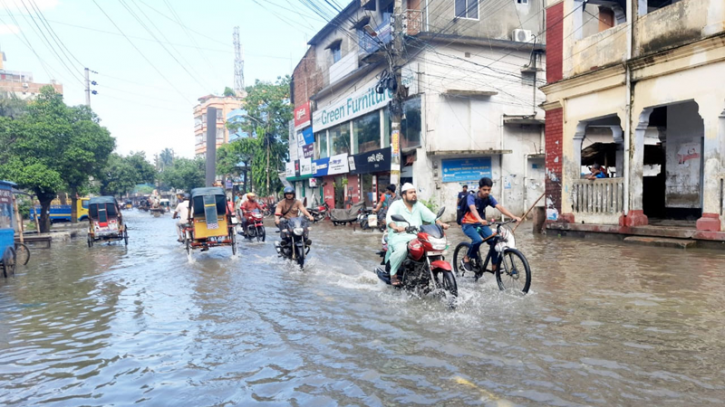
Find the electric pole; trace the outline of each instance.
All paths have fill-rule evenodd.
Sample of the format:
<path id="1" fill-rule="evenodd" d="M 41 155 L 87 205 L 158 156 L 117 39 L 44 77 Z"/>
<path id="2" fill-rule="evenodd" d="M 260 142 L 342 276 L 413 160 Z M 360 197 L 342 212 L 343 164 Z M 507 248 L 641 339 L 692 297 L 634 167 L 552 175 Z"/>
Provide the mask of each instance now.
<path id="1" fill-rule="evenodd" d="M 89 108 L 90 106 L 90 96 L 91 92 L 90 88 L 89 69 L 90 68 L 85 68 L 85 90 L 86 104 Z"/>
<path id="2" fill-rule="evenodd" d="M 390 65 L 390 71 L 394 80 L 393 91 L 393 98 L 390 104 L 391 110 L 391 184 L 399 184 L 400 180 L 401 164 L 400 135 L 403 106 L 403 88 L 401 83 L 402 79 L 401 69 L 404 62 L 402 57 L 404 34 L 402 0 L 395 0 L 392 19 L 393 26 L 392 31 L 393 38 L 392 45 L 392 58 L 389 59 Z"/>

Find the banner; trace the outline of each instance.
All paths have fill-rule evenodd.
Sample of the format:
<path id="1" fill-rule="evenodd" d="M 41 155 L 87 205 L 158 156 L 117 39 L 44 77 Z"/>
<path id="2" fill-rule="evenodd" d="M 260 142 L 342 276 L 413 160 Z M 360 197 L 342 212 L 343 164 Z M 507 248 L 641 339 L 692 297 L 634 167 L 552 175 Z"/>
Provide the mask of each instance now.
<path id="1" fill-rule="evenodd" d="M 308 176 L 313 174 L 312 169 L 312 162 L 311 158 L 307 158 L 299 160 L 300 166 L 300 176 Z"/>
<path id="2" fill-rule="evenodd" d="M 350 173 L 355 174 L 362 174 L 387 171 L 390 171 L 391 167 L 391 148 L 384 148 L 382 149 L 374 150 L 366 153 L 358 154 L 354 156 L 351 156 Z"/>
<path id="3" fill-rule="evenodd" d="M 348 173 L 349 171 L 348 160 L 348 156 L 347 152 L 342 154 L 336 155 L 329 158 L 328 171 L 327 175 L 332 175 Z"/>
<path id="4" fill-rule="evenodd" d="M 305 144 L 313 144 L 315 140 L 314 141 L 314 136 L 313 131 L 311 127 L 308 127 L 301 131 L 304 141 Z"/>
<path id="5" fill-rule="evenodd" d="M 315 132 L 323 130 L 367 113 L 385 107 L 393 98 L 393 94 L 391 90 L 387 90 L 382 94 L 376 93 L 375 88 L 379 79 L 374 79 L 348 96 L 341 99 L 327 106 L 319 107 L 313 114 L 312 127 Z"/>
<path id="6" fill-rule="evenodd" d="M 295 161 L 294 162 L 294 177 L 299 177 L 300 175 L 300 162 L 301 161 L 297 160 Z"/>
<path id="7" fill-rule="evenodd" d="M 310 125 L 310 103 L 309 101 L 304 104 L 294 109 L 294 126 L 295 130 L 299 130 Z"/>
<path id="8" fill-rule="evenodd" d="M 483 177 L 492 178 L 491 163 L 491 157 L 480 157 L 476 158 L 448 159 L 442 161 L 442 182 L 451 182 L 476 181 Z"/>
<path id="9" fill-rule="evenodd" d="M 328 175 L 329 158 L 321 158 L 323 159 L 314 160 L 312 163 L 312 172 L 315 177 L 322 177 Z"/>
<path id="10" fill-rule="evenodd" d="M 303 158 L 312 158 L 314 154 L 314 144 L 307 144 L 303 146 Z"/>
<path id="11" fill-rule="evenodd" d="M 291 178 L 295 176 L 294 162 L 289 162 L 285 163 L 285 178 Z"/>

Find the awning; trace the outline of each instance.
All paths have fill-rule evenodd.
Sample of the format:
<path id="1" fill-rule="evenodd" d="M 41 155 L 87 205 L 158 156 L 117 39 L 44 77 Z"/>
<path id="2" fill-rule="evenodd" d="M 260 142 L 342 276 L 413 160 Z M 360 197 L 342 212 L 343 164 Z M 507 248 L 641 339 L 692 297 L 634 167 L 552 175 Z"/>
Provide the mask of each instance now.
<path id="1" fill-rule="evenodd" d="M 504 118 L 504 124 L 513 125 L 532 125 L 541 126 L 545 125 L 545 120 L 541 119 L 530 118 L 516 117 L 511 117 L 509 118 Z"/>
<path id="2" fill-rule="evenodd" d="M 513 150 L 470 150 L 448 151 L 439 151 L 441 150 L 428 153 L 435 156 L 470 156 L 493 155 L 508 154 L 512 154 Z"/>
<path id="3" fill-rule="evenodd" d="M 314 178 L 312 174 L 307 174 L 309 175 L 305 175 L 294 177 L 287 177 L 286 180 L 289 181 L 298 181 L 305 180 L 310 178 Z"/>

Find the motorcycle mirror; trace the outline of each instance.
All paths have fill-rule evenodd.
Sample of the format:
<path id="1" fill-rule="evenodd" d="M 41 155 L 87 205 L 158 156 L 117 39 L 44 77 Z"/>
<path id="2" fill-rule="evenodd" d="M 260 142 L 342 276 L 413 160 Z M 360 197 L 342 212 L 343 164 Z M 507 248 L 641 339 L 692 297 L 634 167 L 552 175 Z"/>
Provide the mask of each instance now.
<path id="1" fill-rule="evenodd" d="M 400 215 L 396 215 L 398 214 L 391 216 L 391 219 L 396 222 L 402 222 L 409 223 Z"/>
<path id="2" fill-rule="evenodd" d="M 443 208 L 440 208 L 436 216 L 436 219 L 441 218 L 441 217 L 445 211 L 445 207 L 441 207 Z"/>

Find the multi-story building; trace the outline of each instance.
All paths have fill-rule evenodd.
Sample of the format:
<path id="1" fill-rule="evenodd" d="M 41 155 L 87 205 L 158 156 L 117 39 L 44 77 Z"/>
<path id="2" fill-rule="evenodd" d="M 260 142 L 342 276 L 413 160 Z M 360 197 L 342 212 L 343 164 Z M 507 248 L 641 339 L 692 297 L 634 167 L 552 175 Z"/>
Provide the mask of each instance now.
<path id="1" fill-rule="evenodd" d="M 513 211 L 520 212 L 543 192 L 544 177 L 543 112 L 537 107 L 545 98 L 534 85 L 544 83 L 543 41 L 539 33 L 543 31 L 543 0 L 509 0 L 497 7 L 475 0 L 403 0 L 405 20 L 403 84 L 407 93 L 400 137 L 402 181 L 414 182 L 421 198 L 446 207 L 449 220 L 455 212 L 457 194 L 463 184 L 476 184 L 481 176 L 493 178 L 495 196 Z M 392 0 L 354 0 L 310 40 L 308 52 L 293 72 L 292 100 L 298 110 L 310 103 L 311 128 L 297 126 L 290 138 L 298 141 L 297 162 L 288 163 L 288 179 L 295 181 L 311 178 L 320 191 L 318 195 L 332 206 L 340 207 L 346 202 L 363 200 L 372 206 L 390 180 L 391 156 L 391 120 L 388 106 L 393 93 L 383 85 L 390 72 L 388 55 L 391 45 Z"/>
<path id="2" fill-rule="evenodd" d="M 235 96 L 224 96 L 208 95 L 198 99 L 200 103 L 194 107 L 194 123 L 195 145 L 195 152 L 197 156 L 206 154 L 206 137 L 208 124 L 207 121 L 207 109 L 214 106 L 217 110 L 216 117 L 216 143 L 218 147 L 241 135 L 231 133 L 226 124 L 228 120 L 235 120 L 242 108 L 243 104 L 243 99 Z"/>
<path id="3" fill-rule="evenodd" d="M 45 86 L 52 86 L 58 94 L 63 94 L 63 86 L 57 83 L 53 80 L 47 84 L 34 82 L 32 73 L 19 71 L 10 71 L 5 69 L 4 64 L 5 57 L 4 53 L 0 53 L 0 92 L 8 94 L 13 94 L 22 99 L 26 99 L 34 97 L 40 93 L 40 89 Z"/>
<path id="4" fill-rule="evenodd" d="M 723 229 L 725 170 L 725 87 L 720 85 L 725 71 L 725 9 L 723 0 L 547 0 L 547 85 L 542 88 L 546 95 L 546 187 L 548 220 L 558 222 L 547 227 L 627 234 L 653 233 L 654 225 L 691 227 L 688 237 L 725 239 L 725 234 L 716 234 Z M 595 163 L 601 166 L 610 176 L 593 180 L 582 178 Z"/>

